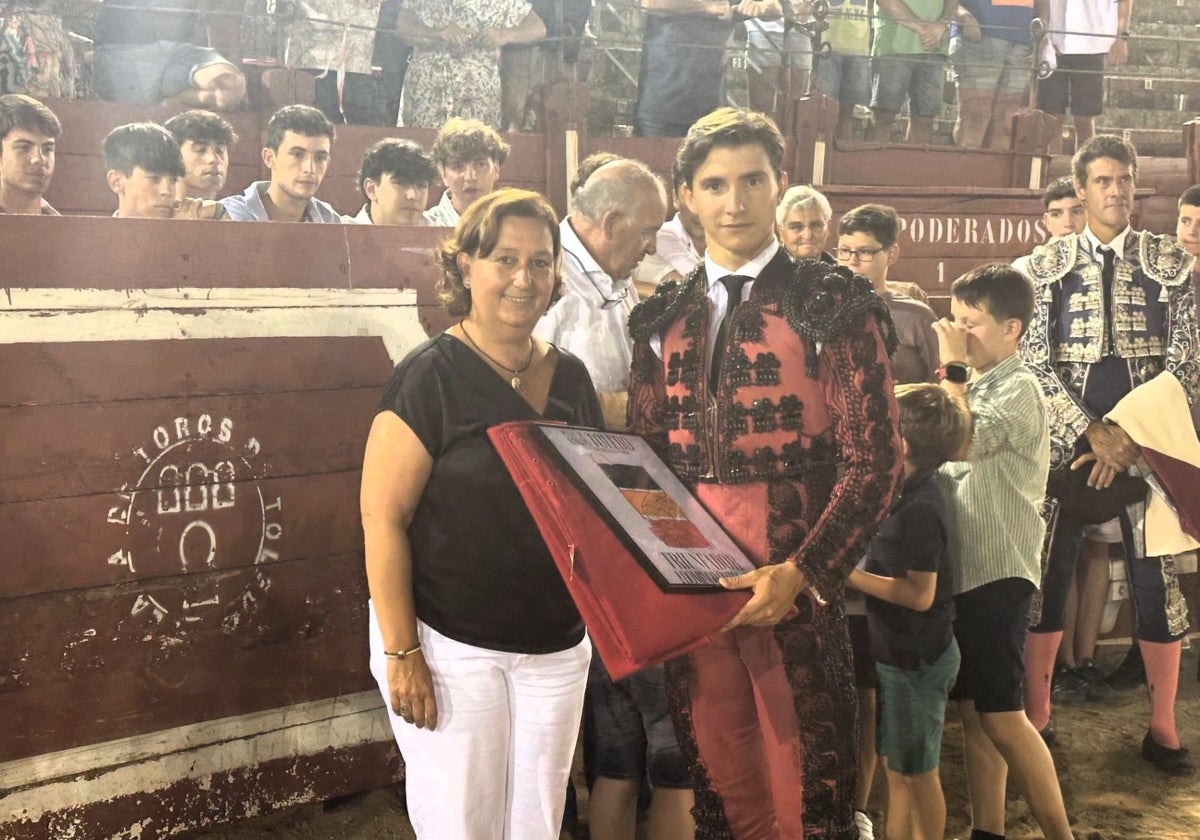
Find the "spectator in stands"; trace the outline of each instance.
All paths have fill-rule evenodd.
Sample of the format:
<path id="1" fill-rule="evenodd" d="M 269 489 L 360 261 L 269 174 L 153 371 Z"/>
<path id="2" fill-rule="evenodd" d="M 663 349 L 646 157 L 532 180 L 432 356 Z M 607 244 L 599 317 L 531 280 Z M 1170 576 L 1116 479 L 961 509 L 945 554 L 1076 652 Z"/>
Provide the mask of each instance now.
<path id="1" fill-rule="evenodd" d="M 608 427 L 623 428 L 632 347 L 628 334 L 628 314 L 639 300 L 629 276 L 646 255 L 654 253 L 657 233 L 666 214 L 666 194 L 659 180 L 640 161 L 618 160 L 596 170 L 576 194 L 570 214 L 562 222 L 564 295 L 540 321 L 535 334 L 578 356 L 585 363 L 599 395 Z"/>
<path id="2" fill-rule="evenodd" d="M 1033 0 L 960 0 L 951 52 L 955 72 L 958 112 L 954 133 L 955 143 L 966 148 L 985 148 L 1006 151 L 1011 147 L 1012 121 L 1017 110 L 1026 104 L 1031 80 L 1030 70 L 1032 50 L 1030 24 L 1033 18 Z"/>
<path id="3" fill-rule="evenodd" d="M 160 103 L 225 110 L 238 106 L 244 100 L 246 88 L 245 77 L 233 62 L 209 46 L 198 46 L 190 42 L 197 16 L 198 0 L 104 0 L 96 22 L 93 78 L 96 92 L 101 98 L 122 103 L 145 105 Z"/>
<path id="4" fill-rule="evenodd" d="M 367 201 L 355 217 L 343 216 L 343 222 L 382 225 L 411 225 L 420 226 L 430 224 L 424 217 L 430 184 L 436 173 L 432 159 L 415 143 L 405 139 L 387 138 L 376 143 L 367 149 L 362 160 L 357 180 L 359 189 Z"/>
<path id="5" fill-rule="evenodd" d="M 1049 237 L 1065 236 L 1083 232 L 1086 226 L 1086 211 L 1082 200 L 1077 196 L 1073 179 L 1069 176 L 1064 176 L 1051 183 L 1044 192 L 1042 199 L 1045 210 L 1042 218 L 1043 224 Z"/>
<path id="6" fill-rule="evenodd" d="M 41 98 L 73 98 L 77 70 L 73 49 L 61 17 L 45 0 L 13 0 L 0 7 L 0 94 L 21 94 Z"/>
<path id="7" fill-rule="evenodd" d="M 425 216 L 431 225 L 450 227 L 456 226 L 461 213 L 476 199 L 493 191 L 510 148 L 493 128 L 477 120 L 454 118 L 442 125 L 433 143 L 431 154 L 439 175 L 446 188 L 438 204 L 426 211 Z"/>
<path id="8" fill-rule="evenodd" d="M 543 23 L 546 29 L 545 38 L 540 48 L 544 54 L 544 74 L 547 81 L 576 78 L 573 66 L 578 63 L 584 33 L 593 5 L 592 0 L 529 0 L 534 12 Z M 533 85 L 533 60 L 537 47 L 523 44 L 511 44 L 501 50 L 502 130 L 506 132 L 525 130 L 527 104 Z"/>
<path id="9" fill-rule="evenodd" d="M 527 0 L 492 0 L 488 2 L 452 3 L 445 0 L 404 0 L 396 21 L 397 35 L 415 47 L 408 66 L 403 97 L 402 125 L 413 127 L 437 127 L 454 117 L 474 119 L 496 128 L 502 126 L 501 101 L 500 50 L 507 45 L 531 43 L 545 36 L 546 28 Z"/>
<path id="10" fill-rule="evenodd" d="M 560 225 L 563 248 L 564 296 L 541 318 L 534 335 L 576 355 L 587 368 L 599 397 L 607 428 L 624 430 L 632 348 L 627 317 L 639 299 L 629 276 L 645 255 L 654 253 L 656 234 L 666 213 L 666 193 L 659 179 L 641 162 L 620 159 L 598 168 L 576 192 L 571 213 Z M 596 778 L 591 791 L 589 814 L 590 836 L 596 840 L 634 840 L 639 786 L 647 774 L 653 791 L 648 827 L 650 837 L 683 840 L 693 837 L 691 777 L 674 734 L 668 707 L 663 666 L 652 667 L 614 683 L 599 657 L 592 657 L 585 708 L 585 750 Z"/>
<path id="11" fill-rule="evenodd" d="M 899 347 L 892 358 L 893 375 L 897 383 L 933 382 L 938 367 L 937 339 L 932 327 L 937 318 L 927 305 L 902 294 L 895 293 L 888 285 L 888 273 L 901 256 L 898 241 L 899 219 L 894 208 L 878 204 L 866 204 L 853 209 L 841 217 L 838 224 L 838 244 L 835 253 L 838 263 L 867 278 L 875 290 L 887 303 L 896 327 Z"/>
<path id="12" fill-rule="evenodd" d="M 1054 48 L 1056 70 L 1038 83 L 1038 106 L 1042 111 L 1061 117 L 1070 111 L 1074 124 L 1077 149 L 1094 135 L 1096 118 L 1103 112 L 1104 69 L 1121 67 L 1127 62 L 1133 0 L 1074 0 L 1070 3 L 1051 0 L 1036 0 L 1037 15 L 1047 22 L 1051 44 Z M 1050 152 L 1061 151 L 1052 145 Z"/>
<path id="13" fill-rule="evenodd" d="M 725 51 L 737 21 L 749 18 L 776 20 L 783 14 L 780 0 L 742 0 L 738 4 L 727 0 L 639 0 L 644 11 L 642 56 L 635 113 L 638 135 L 649 137 L 683 137 L 693 122 L 724 104 Z"/>
<path id="14" fill-rule="evenodd" d="M 292 0 L 297 13 L 281 29 L 284 62 L 287 67 L 307 70 L 316 76 L 314 105 L 333 123 L 380 124 L 382 114 L 377 98 L 377 85 L 371 71 L 376 37 L 375 28 L 380 16 L 380 0 Z"/>
<path id="15" fill-rule="evenodd" d="M 232 219 L 239 221 L 276 221 L 341 223 L 341 216 L 328 204 L 315 197 L 328 169 L 335 128 L 317 108 L 303 105 L 289 105 L 278 110 L 268 122 L 266 144 L 262 152 L 263 163 L 270 172 L 270 181 L 253 181 L 242 194 L 230 196 L 222 200 Z"/>
<path id="16" fill-rule="evenodd" d="M 836 261 L 825 249 L 829 233 L 829 226 L 832 216 L 832 209 L 826 196 L 807 185 L 795 185 L 786 191 L 776 211 L 776 231 L 782 244 L 794 260 L 813 259 L 831 263 Z"/>
<path id="17" fill-rule="evenodd" d="M 684 201 L 680 188 L 682 180 L 677 160 L 673 167 L 673 180 L 676 185 L 674 195 L 675 215 L 661 226 L 657 235 L 655 252 L 646 256 L 633 275 L 634 284 L 640 297 L 649 297 L 662 282 L 669 280 L 682 280 L 701 262 L 705 249 L 705 232 L 700 220 Z"/>
<path id="18" fill-rule="evenodd" d="M 822 94 L 839 102 L 839 108 L 835 134 L 838 140 L 852 140 L 855 107 L 867 107 L 871 100 L 871 39 L 867 0 L 846 0 L 841 6 L 830 14 L 827 20 L 828 28 L 822 37 L 832 51 L 819 54 L 816 66 L 817 87 Z"/>
<path id="19" fill-rule="evenodd" d="M 1187 189 L 1181 196 L 1178 203 L 1178 213 L 1176 237 L 1181 247 L 1191 256 L 1195 258 L 1200 258 L 1200 183 Z M 1200 264 L 1193 267 L 1200 268 Z"/>
<path id="20" fill-rule="evenodd" d="M 43 215 L 59 215 L 43 197 L 54 174 L 57 141 L 62 133 L 61 123 L 53 111 L 32 97 L 20 94 L 0 94 L 0 214 Z"/>
<path id="21" fill-rule="evenodd" d="M 873 122 L 869 137 L 873 141 L 888 142 L 896 116 L 907 101 L 909 108 L 909 120 L 905 142 L 917 144 L 931 143 L 934 118 L 941 112 L 950 17 L 957 6 L 957 0 L 876 0 L 873 17 L 874 35 L 872 46 L 872 101 Z"/>
<path id="22" fill-rule="evenodd" d="M 232 125 L 222 117 L 212 112 L 203 110 L 189 110 L 171 117 L 163 125 L 174 136 L 180 147 L 184 163 L 185 173 L 178 183 L 179 198 L 188 197 L 215 200 L 224 187 L 228 173 L 230 148 L 238 141 Z"/>
<path id="23" fill-rule="evenodd" d="M 782 125 L 787 103 L 783 101 L 790 91 L 795 98 L 805 93 L 812 64 L 812 43 L 807 31 L 795 28 L 792 24 L 807 22 L 813 0 L 780 0 L 790 5 L 790 22 L 786 24 L 783 19 L 769 20 L 747 19 L 744 23 L 747 41 L 747 61 L 746 68 L 749 106 L 772 117 L 777 123 Z"/>
<path id="24" fill-rule="evenodd" d="M 116 127 L 103 139 L 102 150 L 108 185 L 117 198 L 118 207 L 113 217 L 124 218 L 184 219 L 220 220 L 226 217 L 226 211 L 219 202 L 177 196 L 177 181 L 184 176 L 185 170 L 180 149 L 172 134 L 160 125 L 153 123 L 133 123 Z"/>

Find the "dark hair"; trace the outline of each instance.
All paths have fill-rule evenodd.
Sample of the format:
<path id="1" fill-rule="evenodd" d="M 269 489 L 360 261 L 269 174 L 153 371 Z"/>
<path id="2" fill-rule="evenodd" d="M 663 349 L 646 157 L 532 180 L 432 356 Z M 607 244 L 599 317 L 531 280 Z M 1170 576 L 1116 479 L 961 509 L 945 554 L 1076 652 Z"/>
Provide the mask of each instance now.
<path id="1" fill-rule="evenodd" d="M 62 135 L 62 125 L 57 116 L 46 106 L 36 99 L 22 94 L 5 94 L 0 97 L 0 140 L 4 139 L 11 131 L 18 128 L 40 134 L 57 140 Z"/>
<path id="2" fill-rule="evenodd" d="M 274 113 L 268 122 L 267 129 L 266 147 L 278 152 L 285 133 L 289 131 L 309 137 L 328 137 L 332 143 L 335 137 L 334 126 L 321 111 L 312 106 L 293 104 L 281 108 Z"/>
<path id="3" fill-rule="evenodd" d="M 1086 184 L 1087 168 L 1090 163 L 1101 158 L 1109 158 L 1130 167 L 1130 171 L 1136 183 L 1138 172 L 1138 164 L 1136 148 L 1131 143 L 1114 135 L 1095 134 L 1076 151 L 1072 161 L 1072 171 L 1075 182 L 1081 186 Z"/>
<path id="4" fill-rule="evenodd" d="M 430 158 L 418 144 L 410 140 L 394 138 L 385 138 L 370 146 L 364 154 L 357 177 L 358 190 L 365 194 L 364 183 L 369 179 L 377 184 L 381 183 L 384 174 L 390 175 L 392 181 L 398 184 L 414 184 L 431 181 L 436 174 L 436 170 Z"/>
<path id="5" fill-rule="evenodd" d="M 572 200 L 578 191 L 595 171 L 606 164 L 624 159 L 621 155 L 602 151 L 588 156 L 579 163 L 574 177 L 569 184 L 568 194 Z"/>
<path id="6" fill-rule="evenodd" d="M 1077 197 L 1075 183 L 1070 176 L 1064 176 L 1057 179 L 1047 186 L 1042 197 L 1042 202 L 1045 209 L 1049 210 L 1051 203 L 1069 198 L 1073 199 Z"/>
<path id="7" fill-rule="evenodd" d="M 929 471 L 954 458 L 961 452 L 969 437 L 971 425 L 969 416 L 965 409 L 940 386 L 928 382 L 896 385 L 895 394 L 899 411 L 900 434 L 907 445 L 907 458 L 919 471 Z"/>
<path id="8" fill-rule="evenodd" d="M 690 128 L 676 155 L 676 188 L 681 179 L 690 189 L 696 172 L 714 148 L 759 144 L 767 154 L 774 175 L 778 179 L 781 175 L 784 150 L 784 138 L 775 124 L 768 116 L 752 110 L 724 107 L 715 110 L 696 121 Z"/>
<path id="9" fill-rule="evenodd" d="M 128 124 L 116 127 L 103 139 L 102 152 L 106 171 L 118 170 L 127 176 L 132 175 L 134 167 L 139 167 L 148 173 L 181 177 L 186 174 L 179 146 L 170 132 L 157 123 L 143 122 Z"/>
<path id="10" fill-rule="evenodd" d="M 507 159 L 510 149 L 495 129 L 477 120 L 456 117 L 449 120 L 439 129 L 431 148 L 431 155 L 435 163 L 441 167 L 473 160 L 484 156 L 493 160 L 501 167 Z"/>
<path id="11" fill-rule="evenodd" d="M 1180 197 L 1178 204 L 1178 209 L 1182 209 L 1183 205 L 1200 207 L 1200 184 L 1196 184 L 1184 191 Z"/>
<path id="12" fill-rule="evenodd" d="M 896 243 L 899 227 L 899 216 L 893 208 L 882 204 L 864 204 L 852 209 L 840 218 L 837 230 L 839 236 L 859 232 L 872 235 L 883 248 L 889 248 Z"/>
<path id="13" fill-rule="evenodd" d="M 197 142 L 218 145 L 233 146 L 237 141 L 237 136 L 229 122 L 218 114 L 203 109 L 192 109 L 180 113 L 170 118 L 163 124 L 181 146 L 186 142 Z"/>
<path id="14" fill-rule="evenodd" d="M 551 234 L 554 260 L 555 284 L 550 301 L 551 305 L 560 298 L 562 285 L 560 265 L 561 247 L 559 224 L 555 212 L 544 197 L 535 192 L 513 188 L 504 188 L 482 196 L 468 206 L 460 218 L 454 232 L 435 250 L 435 260 L 442 270 L 443 278 L 439 296 L 448 314 L 454 317 L 461 317 L 470 313 L 471 299 L 458 263 L 458 256 L 463 253 L 473 257 L 487 257 L 494 249 L 498 241 L 503 221 L 509 217 L 534 219 L 544 222 Z"/>
<path id="15" fill-rule="evenodd" d="M 1005 263 L 993 263 L 978 267 L 965 273 L 955 280 L 951 287 L 952 297 L 971 307 L 984 310 L 998 322 L 1015 318 L 1021 322 L 1021 336 L 1025 332 L 1032 317 L 1034 305 L 1034 296 L 1032 284 L 1024 274 Z"/>

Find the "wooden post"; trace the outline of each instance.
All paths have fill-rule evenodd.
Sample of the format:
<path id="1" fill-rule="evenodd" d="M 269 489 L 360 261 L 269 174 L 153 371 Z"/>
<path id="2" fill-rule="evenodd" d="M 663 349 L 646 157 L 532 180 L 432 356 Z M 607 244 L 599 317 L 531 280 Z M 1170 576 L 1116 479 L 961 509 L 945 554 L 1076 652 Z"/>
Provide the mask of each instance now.
<path id="1" fill-rule="evenodd" d="M 1183 124 L 1183 138 L 1184 152 L 1188 162 L 1188 168 L 1189 184 L 1200 183 L 1200 119 L 1193 119 Z"/>

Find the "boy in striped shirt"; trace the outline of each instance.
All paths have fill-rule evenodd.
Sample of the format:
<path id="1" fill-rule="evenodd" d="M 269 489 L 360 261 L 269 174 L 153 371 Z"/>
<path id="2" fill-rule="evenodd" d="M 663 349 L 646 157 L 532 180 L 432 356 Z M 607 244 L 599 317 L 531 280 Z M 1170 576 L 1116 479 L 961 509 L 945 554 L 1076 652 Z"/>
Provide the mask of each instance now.
<path id="1" fill-rule="evenodd" d="M 1072 839 L 1050 751 L 1023 712 L 1024 650 L 1032 599 L 1040 578 L 1039 557 L 1046 527 L 1040 515 L 1049 467 L 1049 430 L 1040 384 L 1018 356 L 1018 344 L 1032 317 L 1034 302 L 1031 281 L 1010 266 L 992 263 L 963 274 L 952 285 L 951 319 L 936 321 L 943 388 L 971 414 L 971 438 L 960 460 L 940 467 L 938 478 L 945 502 L 954 571 L 955 631 L 962 658 L 958 680 L 950 698 L 958 701 L 964 732 L 973 821 L 971 840 L 991 840 L 1004 837 L 1005 789 L 1008 766 L 1012 765 L 1027 801 L 1047 840 Z"/>

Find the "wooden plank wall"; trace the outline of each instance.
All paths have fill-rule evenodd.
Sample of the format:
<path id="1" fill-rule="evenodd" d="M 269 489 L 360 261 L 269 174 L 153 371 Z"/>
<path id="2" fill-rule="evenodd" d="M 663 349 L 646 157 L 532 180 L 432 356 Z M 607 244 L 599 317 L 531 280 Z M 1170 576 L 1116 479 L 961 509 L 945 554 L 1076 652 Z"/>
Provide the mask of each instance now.
<path id="1" fill-rule="evenodd" d="M 381 389 L 396 361 L 443 323 L 435 316 L 432 246 L 443 230 L 311 225 L 299 239 L 294 227 L 76 218 L 7 217 L 0 234 L 5 270 L 0 301 L 0 545 L 0 720 L 0 837 L 150 838 L 283 806 L 377 787 L 397 777 L 399 761 L 366 660 L 366 597 L 356 491 L 363 444 Z"/>

